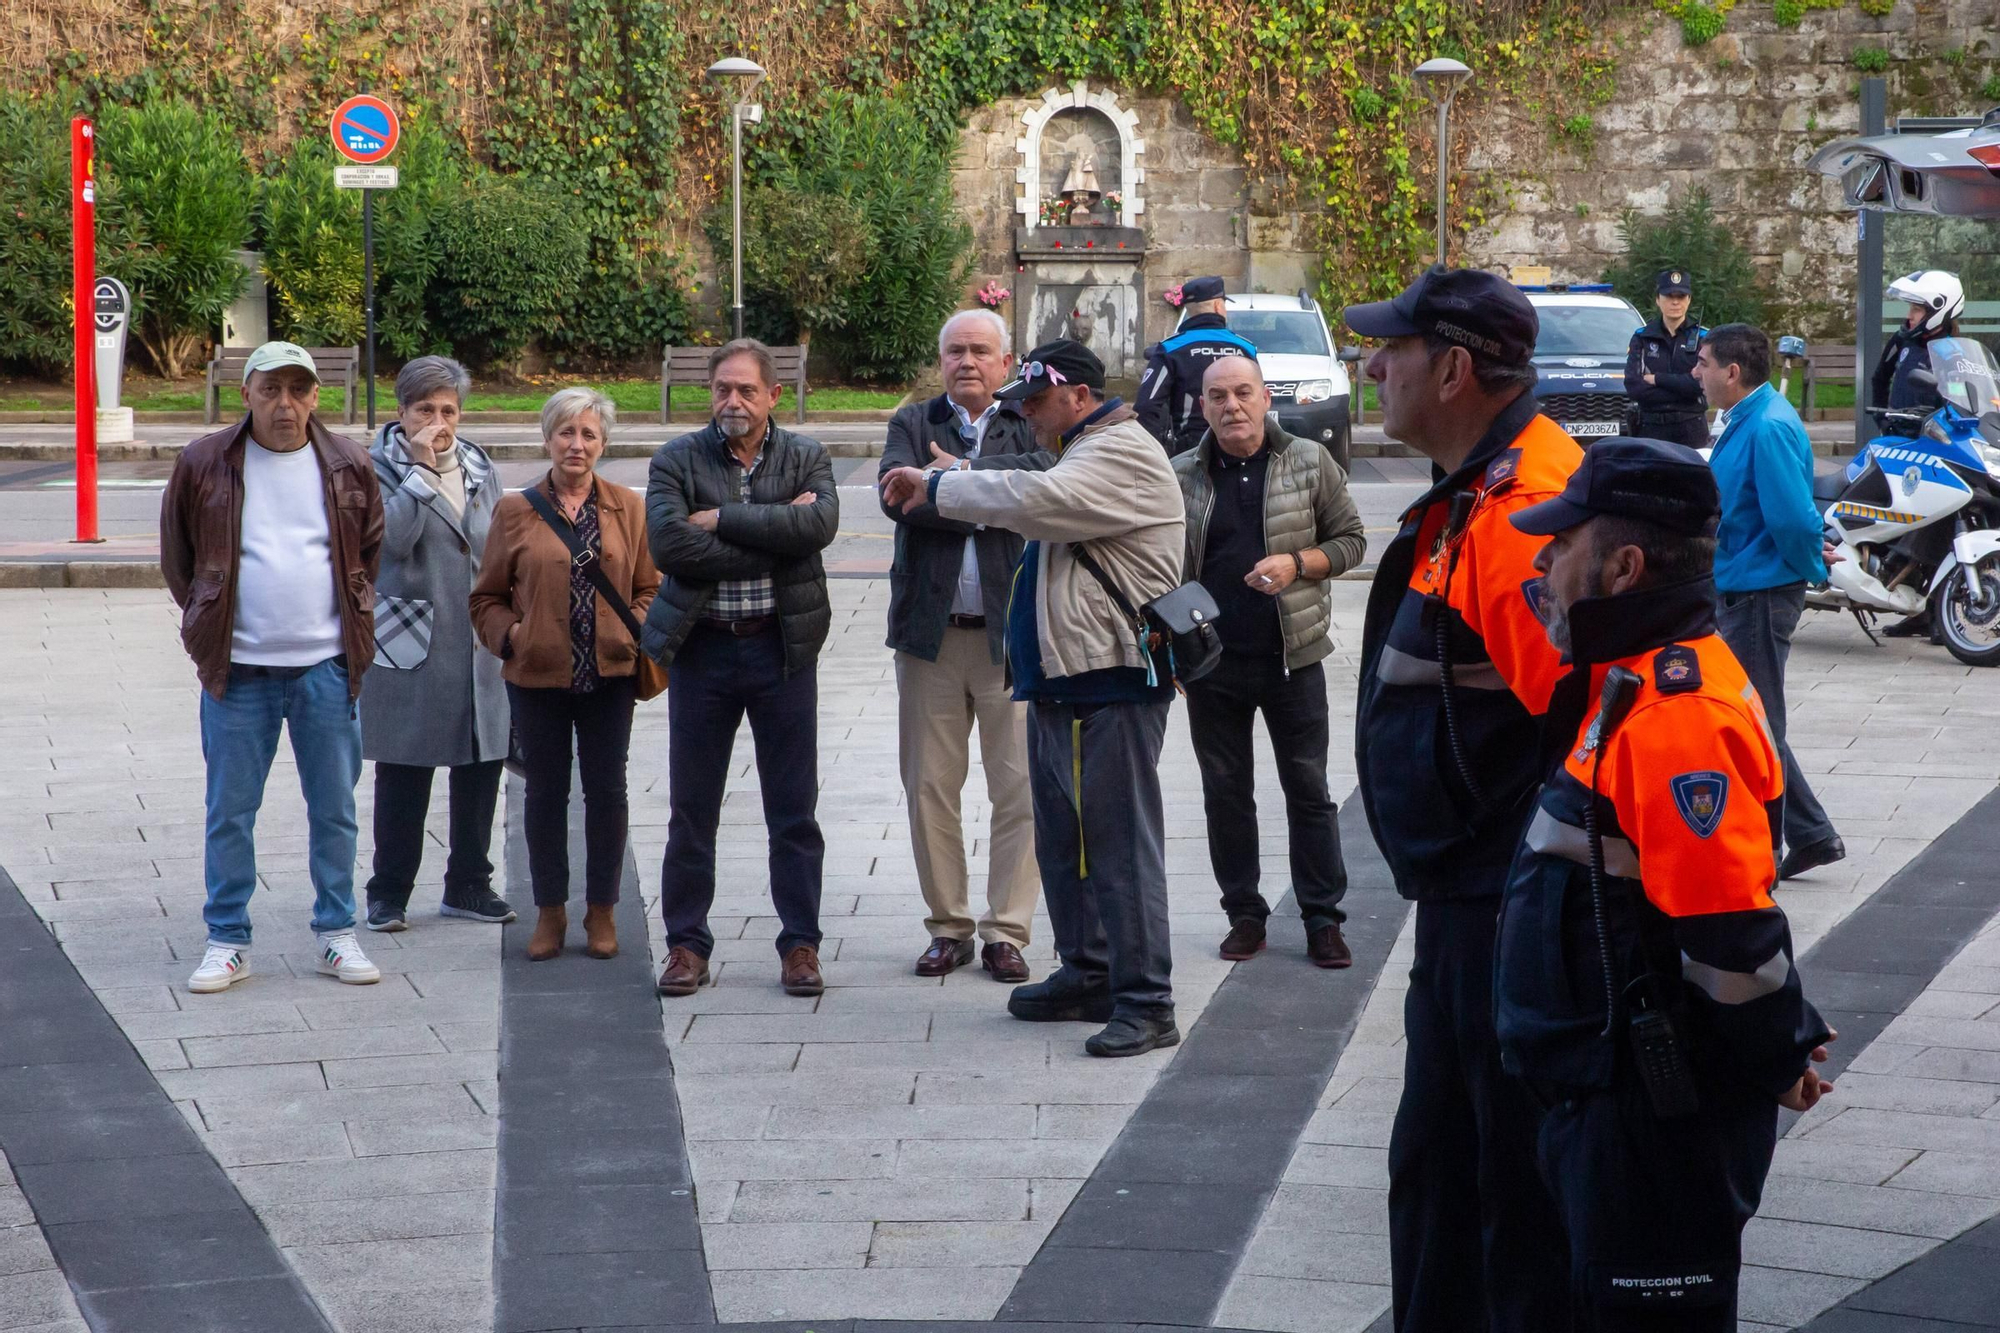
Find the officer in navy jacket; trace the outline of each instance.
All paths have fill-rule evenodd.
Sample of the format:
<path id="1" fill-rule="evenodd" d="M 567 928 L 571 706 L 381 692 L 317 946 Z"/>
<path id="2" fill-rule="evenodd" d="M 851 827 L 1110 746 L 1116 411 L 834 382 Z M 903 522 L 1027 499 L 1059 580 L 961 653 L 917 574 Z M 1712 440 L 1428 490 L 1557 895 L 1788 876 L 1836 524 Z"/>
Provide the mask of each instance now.
<path id="1" fill-rule="evenodd" d="M 1183 317 L 1176 333 L 1152 348 L 1135 403 L 1138 421 L 1174 456 L 1198 444 L 1207 426 L 1200 407 L 1203 375 L 1218 357 L 1258 355 L 1254 344 L 1227 329 L 1223 279 L 1208 275 L 1188 280 L 1183 286 Z"/>
<path id="2" fill-rule="evenodd" d="M 1636 436 L 1667 440 L 1698 448 L 1708 445 L 1707 406 L 1701 385 L 1693 373 L 1701 339 L 1708 330 L 1687 318 L 1692 295 L 1687 271 L 1671 268 L 1657 274 L 1656 303 L 1660 314 L 1635 332 L 1630 342 L 1624 380 L 1627 393 L 1637 409 Z"/>

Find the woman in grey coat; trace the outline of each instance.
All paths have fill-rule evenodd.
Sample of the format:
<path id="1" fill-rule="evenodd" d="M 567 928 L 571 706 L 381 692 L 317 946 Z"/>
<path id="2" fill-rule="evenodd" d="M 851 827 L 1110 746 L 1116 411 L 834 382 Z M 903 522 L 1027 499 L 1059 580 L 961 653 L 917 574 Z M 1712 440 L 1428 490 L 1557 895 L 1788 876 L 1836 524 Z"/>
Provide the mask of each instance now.
<path id="1" fill-rule="evenodd" d="M 421 860 L 434 769 L 449 769 L 449 838 L 441 914 L 495 923 L 513 921 L 516 912 L 491 887 L 490 841 L 511 726 L 500 663 L 477 642 L 470 625 L 469 600 L 502 486 L 486 453 L 458 435 L 460 412 L 471 377 L 457 361 L 429 355 L 409 362 L 397 378 L 398 418 L 382 427 L 370 450 L 382 491 L 385 527 L 375 609 L 376 653 L 360 699 L 363 757 L 375 762 L 373 875 L 367 887 L 367 927 L 377 931 L 405 931 L 408 906 Z"/>

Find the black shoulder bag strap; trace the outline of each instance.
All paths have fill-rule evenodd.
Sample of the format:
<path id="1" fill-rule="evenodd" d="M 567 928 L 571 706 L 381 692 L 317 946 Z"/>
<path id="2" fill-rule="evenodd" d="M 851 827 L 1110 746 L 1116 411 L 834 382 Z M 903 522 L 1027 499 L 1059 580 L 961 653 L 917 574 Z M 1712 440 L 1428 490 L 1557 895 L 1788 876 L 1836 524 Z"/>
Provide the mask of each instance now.
<path id="1" fill-rule="evenodd" d="M 573 525 L 561 518 L 545 493 L 537 486 L 529 486 L 522 493 L 539 515 L 561 539 L 569 551 L 573 565 L 582 569 L 586 576 L 632 635 L 635 644 L 641 640 L 641 629 L 626 600 L 611 584 L 598 557 L 578 540 Z"/>
<path id="2" fill-rule="evenodd" d="M 1081 542 L 1071 542 L 1067 544 L 1071 556 L 1097 580 L 1125 616 L 1142 632 L 1147 628 L 1144 617 L 1136 610 Z"/>

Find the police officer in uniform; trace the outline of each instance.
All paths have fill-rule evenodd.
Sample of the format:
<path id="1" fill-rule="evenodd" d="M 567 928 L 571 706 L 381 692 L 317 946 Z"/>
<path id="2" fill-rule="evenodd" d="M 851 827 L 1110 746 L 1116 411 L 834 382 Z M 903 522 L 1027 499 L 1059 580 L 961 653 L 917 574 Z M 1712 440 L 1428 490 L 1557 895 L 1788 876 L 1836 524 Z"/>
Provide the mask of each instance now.
<path id="1" fill-rule="evenodd" d="M 1934 270 L 1911 273 L 1896 280 L 1887 289 L 1888 300 L 1905 302 L 1909 308 L 1905 324 L 1885 341 L 1882 354 L 1871 378 L 1872 400 L 1876 406 L 1904 412 L 1933 413 L 1943 401 L 1936 385 L 1913 377 L 1917 371 L 1929 371 L 1931 342 L 1958 334 L 1957 322 L 1965 307 L 1961 281 L 1948 272 Z M 1885 423 L 1885 432 L 1916 437 L 1920 428 L 1917 422 L 1900 420 Z"/>
<path id="2" fill-rule="evenodd" d="M 1208 425 L 1201 412 L 1202 376 L 1218 357 L 1258 355 L 1254 344 L 1227 329 L 1223 280 L 1213 275 L 1189 279 L 1183 286 L 1183 315 L 1176 333 L 1153 347 L 1139 389 L 1136 410 L 1139 421 L 1173 456 L 1195 447 Z"/>
<path id="3" fill-rule="evenodd" d="M 1692 291 L 1685 270 L 1669 269 L 1657 274 L 1656 305 L 1660 314 L 1631 336 L 1624 380 L 1626 391 L 1637 410 L 1637 421 L 1626 423 L 1640 435 L 1682 443 L 1691 448 L 1707 447 L 1709 439 L 1703 390 L 1692 374 L 1702 336 L 1708 331 L 1688 319 Z"/>
<path id="4" fill-rule="evenodd" d="M 1785 915 L 1773 902 L 1773 844 L 1784 774 L 1759 698 L 1715 627 L 1711 571 L 1719 506 L 1714 478 L 1697 453 L 1672 443 L 1618 437 L 1595 444 L 1560 496 L 1513 514 L 1521 533 L 1552 538 L 1535 560 L 1545 579 L 1549 637 L 1572 665 L 1553 697 L 1544 738 L 1549 770 L 1506 888 L 1500 923 L 1496 1020 L 1504 1060 L 1549 1106 L 1538 1149 L 1568 1239 L 1574 1326 L 1581 1333 L 1735 1333 L 1741 1230 L 1756 1210 L 1774 1150 L 1779 1106 L 1808 1110 L 1830 1086 L 1812 1069 L 1833 1034 L 1803 995 Z"/>
<path id="5" fill-rule="evenodd" d="M 1435 484 L 1409 508 L 1379 564 L 1364 614 L 1356 757 L 1363 805 L 1401 893 L 1416 902 L 1415 955 L 1405 1007 L 1406 1078 L 1388 1153 L 1394 1327 L 1401 1333 L 1561 1333 L 1568 1328 L 1567 1266 L 1552 1200 L 1535 1167 L 1533 1138 L 1540 1111 L 1524 1085 L 1502 1073 L 1491 1008 L 1497 906 L 1540 774 L 1535 758 L 1542 714 L 1563 668 L 1542 627 L 1534 541 L 1507 523 L 1511 513 L 1559 493 L 1583 455 L 1574 441 L 1536 408 L 1532 359 L 1539 319 L 1524 294 L 1492 273 L 1433 268 L 1392 301 L 1348 307 L 1345 322 L 1358 335 L 1385 340 L 1365 367 L 1383 405 L 1385 432 L 1431 459 Z"/>

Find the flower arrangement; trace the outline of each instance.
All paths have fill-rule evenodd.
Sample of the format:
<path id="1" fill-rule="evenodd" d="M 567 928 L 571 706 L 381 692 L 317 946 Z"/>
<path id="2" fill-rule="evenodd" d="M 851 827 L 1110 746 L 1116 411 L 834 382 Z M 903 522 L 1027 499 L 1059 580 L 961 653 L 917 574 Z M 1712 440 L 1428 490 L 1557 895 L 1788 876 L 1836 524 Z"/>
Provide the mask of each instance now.
<path id="1" fill-rule="evenodd" d="M 1065 224 L 1071 207 L 1061 196 L 1041 199 L 1039 210 L 1039 226 L 1059 226 Z"/>
<path id="2" fill-rule="evenodd" d="M 995 279 L 989 279 L 975 294 L 975 299 L 984 307 L 996 310 L 1013 295 L 1010 289 L 1001 287 Z"/>
<path id="3" fill-rule="evenodd" d="M 1122 191 L 1112 191 L 1103 195 L 1101 203 L 1114 214 L 1122 214 L 1123 210 Z"/>
<path id="4" fill-rule="evenodd" d="M 1182 284 L 1176 284 L 1163 290 L 1162 295 L 1163 301 L 1171 307 L 1178 308 L 1182 305 L 1184 300 Z"/>

